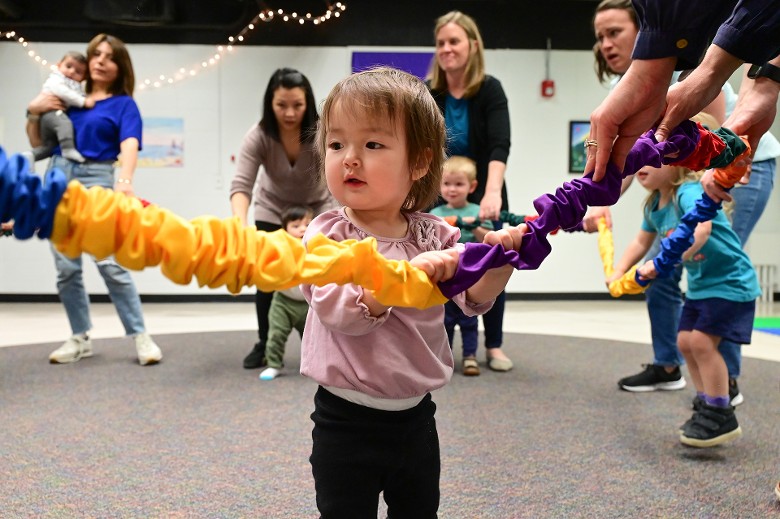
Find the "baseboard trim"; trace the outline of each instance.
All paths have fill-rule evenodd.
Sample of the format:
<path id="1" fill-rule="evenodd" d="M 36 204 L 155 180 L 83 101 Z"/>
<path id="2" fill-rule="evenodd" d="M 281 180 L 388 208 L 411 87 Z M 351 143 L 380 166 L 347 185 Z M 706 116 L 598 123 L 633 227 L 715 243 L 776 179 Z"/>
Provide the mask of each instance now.
<path id="1" fill-rule="evenodd" d="M 505 298 L 509 301 L 595 301 L 616 300 L 608 292 L 588 292 L 586 293 L 507 293 Z M 644 294 L 638 294 L 634 295 L 629 295 L 621 296 L 618 300 L 644 301 Z"/>
<path id="2" fill-rule="evenodd" d="M 231 302 L 241 303 L 254 302 L 254 294 L 243 294 L 234 296 L 227 294 L 141 294 L 142 303 L 233 303 Z M 59 303 L 60 301 L 57 294 L 0 294 L 0 303 Z M 90 301 L 93 303 L 109 303 L 111 298 L 106 294 L 90 294 Z"/>
<path id="3" fill-rule="evenodd" d="M 233 295 L 225 294 L 141 294 L 142 303 L 245 303 L 254 301 L 254 294 Z M 505 298 L 509 301 L 595 301 L 616 300 L 605 292 L 585 292 L 583 293 L 507 293 Z M 19 294 L 9 293 L 0 295 L 0 303 L 55 303 L 59 302 L 58 294 Z M 111 301 L 107 294 L 90 294 L 90 301 L 94 303 L 107 303 Z M 643 294 L 621 296 L 618 300 L 629 301 L 641 301 L 645 299 Z M 780 301 L 780 292 L 775 292 L 773 301 Z"/>

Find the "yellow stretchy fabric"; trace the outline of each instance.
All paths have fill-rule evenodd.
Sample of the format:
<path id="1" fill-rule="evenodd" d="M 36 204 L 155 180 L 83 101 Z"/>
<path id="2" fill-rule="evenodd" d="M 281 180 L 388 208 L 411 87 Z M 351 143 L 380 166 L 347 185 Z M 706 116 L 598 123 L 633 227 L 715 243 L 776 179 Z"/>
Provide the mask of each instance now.
<path id="1" fill-rule="evenodd" d="M 354 283 L 372 291 L 375 298 L 384 305 L 425 308 L 443 303 L 447 300 L 423 271 L 412 266 L 407 261 L 389 260 L 377 252 L 375 239 L 333 241 L 323 235 L 314 236 L 304 248 L 302 242 L 282 230 L 270 233 L 242 226 L 238 218 L 220 219 L 208 215 L 187 221 L 168 210 L 151 205 L 144 208 L 140 200 L 99 187 L 86 188 L 76 181 L 71 181 L 56 210 L 51 241 L 60 252 L 74 258 L 84 252 L 103 258 L 113 254 L 120 265 L 135 271 L 160 264 L 163 275 L 178 284 L 189 284 L 194 275 L 200 286 L 224 287 L 236 294 L 245 286 L 254 286 L 263 291 L 280 290 L 304 283 L 317 285 Z"/>
<path id="2" fill-rule="evenodd" d="M 597 222 L 598 232 L 598 246 L 604 269 L 605 277 L 612 275 L 614 271 L 614 244 L 612 232 L 607 226 L 605 218 L 601 217 Z M 609 283 L 608 288 L 611 296 L 618 297 L 628 294 L 638 294 L 643 292 L 645 288 L 638 284 L 635 279 L 637 266 L 633 266 L 620 278 Z"/>

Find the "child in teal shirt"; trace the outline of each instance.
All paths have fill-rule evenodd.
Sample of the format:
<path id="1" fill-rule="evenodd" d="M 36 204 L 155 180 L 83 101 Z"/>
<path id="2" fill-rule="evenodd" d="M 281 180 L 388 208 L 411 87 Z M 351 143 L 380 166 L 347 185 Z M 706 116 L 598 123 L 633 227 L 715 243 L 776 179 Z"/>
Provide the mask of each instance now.
<path id="1" fill-rule="evenodd" d="M 444 162 L 441 186 L 441 196 L 447 203 L 431 210 L 432 214 L 449 220 L 453 216 L 461 232 L 459 243 L 481 242 L 485 234 L 493 229 L 493 223 L 488 220 L 475 225 L 479 217 L 480 205 L 468 202 L 467 197 L 477 186 L 475 161 L 463 156 L 453 156 Z M 445 305 L 445 326 L 451 348 L 453 343 L 455 326 L 460 327 L 463 342 L 462 369 L 464 376 L 479 376 L 480 370 L 476 356 L 478 345 L 478 316 L 467 317 L 455 303 L 448 301 Z"/>

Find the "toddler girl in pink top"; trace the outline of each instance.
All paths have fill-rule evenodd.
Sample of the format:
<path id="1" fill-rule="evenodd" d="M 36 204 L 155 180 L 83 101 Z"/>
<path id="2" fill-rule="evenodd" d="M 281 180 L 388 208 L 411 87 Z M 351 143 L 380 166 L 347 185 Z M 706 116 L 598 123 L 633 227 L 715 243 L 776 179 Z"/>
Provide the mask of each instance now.
<path id="1" fill-rule="evenodd" d="M 431 392 L 447 383 L 453 373 L 453 359 L 443 324 L 443 305 L 423 310 L 383 306 L 373 298 L 371 292 L 355 285 L 301 286 L 311 306 L 302 343 L 301 373 L 315 380 L 320 386 L 315 396 L 312 465 L 320 517 L 376 517 L 379 493 L 383 491 L 390 517 L 436 517 L 439 501 L 440 455 Z M 325 102 L 316 140 L 329 190 L 344 207 L 317 216 L 308 227 L 304 242 L 319 232 L 337 241 L 375 237 L 379 252 L 389 259 L 404 260 L 425 271 L 434 283 L 451 278 L 457 268 L 459 231 L 436 216 L 420 212 L 431 206 L 439 194 L 445 139 L 444 119 L 423 83 L 413 76 L 391 68 L 379 68 L 349 76 L 334 87 Z M 453 298 L 468 316 L 485 313 L 506 284 L 513 269 L 509 266 L 490 271 L 476 285 Z M 484 243 L 501 244 L 506 250 L 520 248 L 523 226 L 489 233 Z"/>

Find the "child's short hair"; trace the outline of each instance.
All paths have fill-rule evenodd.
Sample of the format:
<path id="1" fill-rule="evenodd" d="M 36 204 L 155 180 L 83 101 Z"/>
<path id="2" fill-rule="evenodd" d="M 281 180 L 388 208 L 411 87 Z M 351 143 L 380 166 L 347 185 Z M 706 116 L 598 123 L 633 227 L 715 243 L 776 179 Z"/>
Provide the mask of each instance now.
<path id="1" fill-rule="evenodd" d="M 313 217 L 314 213 L 313 209 L 311 207 L 302 205 L 292 205 L 285 208 L 281 215 L 281 224 L 283 229 L 286 229 L 289 223 L 298 220 L 308 217 Z"/>
<path id="2" fill-rule="evenodd" d="M 70 58 L 78 62 L 78 63 L 86 65 L 87 61 L 86 57 L 81 53 L 77 51 L 68 51 L 63 56 L 60 61 L 61 62 L 68 58 Z"/>
<path id="3" fill-rule="evenodd" d="M 443 173 L 459 173 L 465 175 L 470 182 L 476 181 L 477 171 L 475 161 L 468 157 L 456 155 L 449 158 L 444 162 L 443 169 Z"/>
<path id="4" fill-rule="evenodd" d="M 331 91 L 325 101 L 317 132 L 316 144 L 321 163 L 320 172 L 324 173 L 324 160 L 326 149 L 326 135 L 330 125 L 331 111 L 338 102 L 340 107 L 360 117 L 387 117 L 392 123 L 399 117 L 405 132 L 410 172 L 427 163 L 427 173 L 414 183 L 401 208 L 402 212 L 420 211 L 431 207 L 439 197 L 446 133 L 444 119 L 432 96 L 423 82 L 411 74 L 389 67 L 378 67 L 351 75 L 339 82 Z"/>

